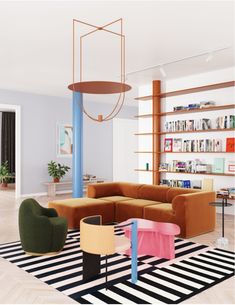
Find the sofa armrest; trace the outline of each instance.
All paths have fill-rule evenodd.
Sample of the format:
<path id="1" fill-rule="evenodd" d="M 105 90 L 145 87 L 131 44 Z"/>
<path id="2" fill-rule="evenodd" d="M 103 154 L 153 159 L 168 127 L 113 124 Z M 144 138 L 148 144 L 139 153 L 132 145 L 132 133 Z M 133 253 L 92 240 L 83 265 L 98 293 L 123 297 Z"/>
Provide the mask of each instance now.
<path id="1" fill-rule="evenodd" d="M 112 182 L 114 183 L 102 183 L 88 184 L 87 189 L 87 197 L 92 198 L 97 198 L 111 196 L 121 195 L 120 186 L 119 188 L 119 183 Z"/>
<path id="2" fill-rule="evenodd" d="M 185 232 L 182 232 L 184 236 L 192 236 L 202 234 L 214 230 L 215 226 L 215 217 L 216 219 L 215 207 L 209 205 L 209 202 L 215 201 L 215 192 L 199 192 L 197 193 L 185 194 L 176 196 L 173 200 L 172 203 L 173 212 L 178 220 L 183 223 L 185 228 Z"/>

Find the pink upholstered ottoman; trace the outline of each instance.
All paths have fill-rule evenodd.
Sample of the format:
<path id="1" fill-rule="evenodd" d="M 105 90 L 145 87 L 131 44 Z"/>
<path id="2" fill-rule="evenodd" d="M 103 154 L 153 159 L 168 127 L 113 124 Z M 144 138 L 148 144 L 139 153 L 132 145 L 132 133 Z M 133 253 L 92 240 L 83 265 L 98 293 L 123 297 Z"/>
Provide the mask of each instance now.
<path id="1" fill-rule="evenodd" d="M 143 255 L 143 254 L 147 255 L 156 256 L 162 258 L 171 259 L 175 258 L 174 236 L 180 234 L 180 229 L 178 225 L 170 223 L 166 223 L 156 222 L 144 219 L 135 218 L 138 223 L 138 255 Z M 131 226 L 123 228 L 126 237 L 131 238 Z M 127 221 L 121 223 L 120 225 L 127 223 L 130 223 L 132 219 L 128 219 Z M 130 255 L 130 250 L 126 254 Z"/>

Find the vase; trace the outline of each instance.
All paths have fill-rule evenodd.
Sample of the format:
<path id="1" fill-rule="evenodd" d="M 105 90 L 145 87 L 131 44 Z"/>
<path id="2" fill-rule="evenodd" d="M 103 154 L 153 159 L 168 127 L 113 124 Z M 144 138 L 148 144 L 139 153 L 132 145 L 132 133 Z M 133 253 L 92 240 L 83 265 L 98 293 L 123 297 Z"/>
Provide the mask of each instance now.
<path id="1" fill-rule="evenodd" d="M 58 178 L 53 178 L 53 182 L 56 183 L 60 182 L 60 179 Z"/>

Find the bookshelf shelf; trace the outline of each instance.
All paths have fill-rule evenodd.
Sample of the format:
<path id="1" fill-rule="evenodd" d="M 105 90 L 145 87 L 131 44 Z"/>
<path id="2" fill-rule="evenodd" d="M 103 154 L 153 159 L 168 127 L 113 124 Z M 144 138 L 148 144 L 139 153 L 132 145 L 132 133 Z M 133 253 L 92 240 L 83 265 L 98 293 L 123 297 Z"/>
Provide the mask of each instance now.
<path id="1" fill-rule="evenodd" d="M 233 104 L 227 104 L 229 105 L 215 106 L 206 108 L 202 108 L 190 110 L 181 110 L 168 112 L 164 112 L 157 114 L 160 116 L 176 115 L 181 114 L 187 114 L 201 112 L 215 111 L 219 110 L 230 109 L 234 109 L 235 107 L 235 105 Z"/>
<path id="2" fill-rule="evenodd" d="M 223 173 L 200 173 L 196 172 L 198 173 L 184 172 L 168 171 L 160 171 L 160 173 L 167 173 L 182 174 L 198 175 L 205 175 L 220 176 L 228 176 L 235 177 L 235 174 Z"/>
<path id="3" fill-rule="evenodd" d="M 169 92 L 162 93 L 139 97 L 135 98 L 135 100 L 140 101 L 146 101 L 151 100 L 155 97 L 159 97 L 162 98 L 174 96 L 189 94 L 199 92 L 213 90 L 230 87 L 235 86 L 235 81 L 228 81 L 230 82 L 217 83 L 204 86 L 196 87 L 185 89 Z"/>
<path id="4" fill-rule="evenodd" d="M 235 105 L 233 104 L 226 104 L 228 105 L 216 106 L 206 108 L 202 108 L 189 110 L 181 110 L 168 112 L 164 112 L 156 114 L 155 116 L 163 116 L 174 115 L 187 114 L 199 112 L 203 112 L 214 111 L 228 109 L 235 109 Z M 151 114 L 146 114 L 144 115 L 138 115 L 134 117 L 136 118 L 150 118 L 154 116 Z"/>
<path id="5" fill-rule="evenodd" d="M 235 177 L 235 174 L 221 173 L 198 173 L 184 172 L 168 171 L 161 171 L 153 170 L 139 169 L 135 169 L 135 171 L 148 172 L 152 172 L 167 173 L 182 174 L 199 175 L 203 175 L 220 176 L 228 176 Z"/>
<path id="6" fill-rule="evenodd" d="M 160 135 L 171 134 L 178 134 L 193 133 L 197 133 L 214 132 L 222 132 L 231 131 L 235 131 L 235 128 L 225 128 L 227 129 L 223 128 L 225 129 L 214 129 L 200 130 L 186 131 L 182 131 L 166 132 L 160 132 L 152 133 L 154 132 L 144 133 L 135 133 L 134 135 L 138 136 L 142 136 L 158 134 Z"/>
<path id="7" fill-rule="evenodd" d="M 193 133 L 199 133 L 216 132 L 220 132 L 235 131 L 235 128 L 226 128 L 222 129 L 215 129 L 199 130 L 186 131 L 182 131 L 166 132 L 160 132 L 158 133 L 159 135 L 172 134 Z"/>

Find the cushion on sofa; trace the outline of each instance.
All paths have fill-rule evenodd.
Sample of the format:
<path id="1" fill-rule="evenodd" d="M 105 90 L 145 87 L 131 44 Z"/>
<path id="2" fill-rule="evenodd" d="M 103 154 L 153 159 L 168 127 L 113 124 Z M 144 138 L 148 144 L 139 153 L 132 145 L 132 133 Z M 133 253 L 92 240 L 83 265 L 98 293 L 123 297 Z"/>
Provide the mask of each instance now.
<path id="1" fill-rule="evenodd" d="M 162 204 L 161 202 L 151 201 L 152 200 L 136 199 L 132 199 L 134 200 L 121 201 L 116 203 L 115 206 L 115 218 L 117 222 L 121 222 L 126 220 L 130 218 L 143 218 L 143 208 L 146 206 L 151 205 Z"/>
<path id="2" fill-rule="evenodd" d="M 200 192 L 202 190 L 193 189 L 181 188 L 173 187 L 175 188 L 170 188 L 167 190 L 166 197 L 166 202 L 172 202 L 173 199 L 178 195 L 192 193 Z"/>
<path id="3" fill-rule="evenodd" d="M 97 198 L 111 196 L 117 196 L 122 195 L 119 185 L 119 183 L 97 183 L 95 184 L 88 184 L 87 189 L 87 197 L 92 198 Z"/>
<path id="4" fill-rule="evenodd" d="M 150 185 L 143 185 L 139 188 L 138 193 L 138 198 L 157 201 L 163 202 L 167 202 L 166 197 L 167 192 L 170 188 L 168 186 Z"/>
<path id="5" fill-rule="evenodd" d="M 105 223 L 114 222 L 114 203 L 110 202 L 111 201 L 89 198 L 75 198 L 71 199 L 59 200 L 53 201 L 48 203 L 48 207 L 55 208 L 59 215 L 67 218 L 68 222 L 68 228 L 79 228 L 81 219 L 87 216 L 98 215 L 102 215 L 102 222 Z"/>
<path id="6" fill-rule="evenodd" d="M 162 222 L 174 222 L 174 212 L 172 208 L 172 204 L 170 203 L 164 203 L 160 205 L 153 205 L 144 207 L 143 216 L 144 219 L 153 220 L 153 221 Z"/>
<path id="7" fill-rule="evenodd" d="M 118 196 L 109 196 L 107 197 L 102 197 L 98 198 L 101 200 L 105 200 L 110 201 L 115 203 L 116 202 L 129 200 L 133 200 L 134 199 L 130 197 Z"/>
<path id="8" fill-rule="evenodd" d="M 142 184 L 128 183 L 119 183 L 119 186 L 120 192 L 122 195 L 123 196 L 134 198 L 138 198 L 138 194 L 139 190 L 143 185 Z"/>

